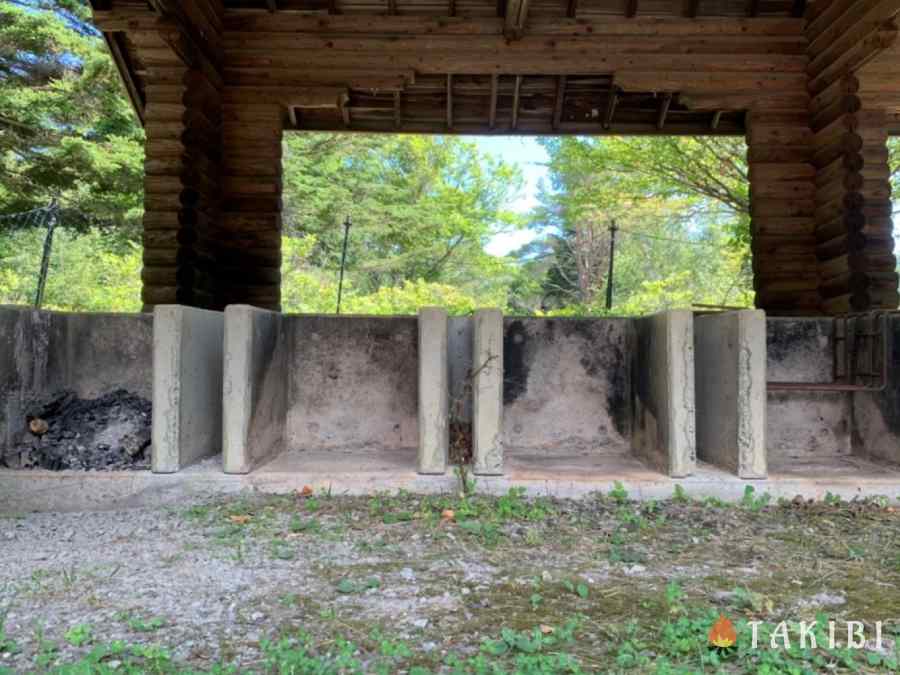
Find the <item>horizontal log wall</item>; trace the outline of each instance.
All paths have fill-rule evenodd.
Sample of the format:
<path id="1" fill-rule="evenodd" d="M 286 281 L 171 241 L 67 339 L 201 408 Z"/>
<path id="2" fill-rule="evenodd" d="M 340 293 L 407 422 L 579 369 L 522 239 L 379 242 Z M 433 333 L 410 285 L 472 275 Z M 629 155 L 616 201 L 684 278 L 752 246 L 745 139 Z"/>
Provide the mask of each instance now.
<path id="1" fill-rule="evenodd" d="M 146 138 L 143 283 L 142 298 L 145 310 L 157 304 L 181 304 L 202 307 L 217 306 L 215 232 L 220 216 L 219 172 L 221 140 L 221 81 L 215 62 L 214 47 L 220 42 L 214 22 L 216 10 L 211 1 L 193 3 L 170 15 L 156 16 L 128 34 L 140 64 L 146 102 L 144 113 Z"/>
<path id="2" fill-rule="evenodd" d="M 892 45 L 897 37 L 897 29 L 890 17 L 900 8 L 899 0 L 831 0 L 807 25 L 811 103 L 810 113 L 813 135 L 813 162 L 816 168 L 815 217 L 815 246 L 823 311 L 829 315 L 878 309 L 897 309 L 898 303 L 896 264 L 892 231 L 890 191 L 887 146 L 890 98 L 900 89 L 897 70 L 880 91 L 878 74 L 873 74 L 870 94 L 861 93 L 861 82 L 870 76 L 863 74 L 869 63 Z"/>

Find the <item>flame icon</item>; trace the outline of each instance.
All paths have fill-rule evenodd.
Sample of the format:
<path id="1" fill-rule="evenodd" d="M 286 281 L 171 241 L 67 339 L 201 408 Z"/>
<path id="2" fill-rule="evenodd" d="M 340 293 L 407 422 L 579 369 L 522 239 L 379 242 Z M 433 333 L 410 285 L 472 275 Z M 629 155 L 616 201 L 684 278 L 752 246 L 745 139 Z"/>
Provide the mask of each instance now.
<path id="1" fill-rule="evenodd" d="M 711 628 L 708 635 L 709 641 L 713 646 L 724 649 L 731 647 L 736 643 L 737 637 L 736 631 L 731 621 L 723 615 L 720 615 L 718 619 Z"/>

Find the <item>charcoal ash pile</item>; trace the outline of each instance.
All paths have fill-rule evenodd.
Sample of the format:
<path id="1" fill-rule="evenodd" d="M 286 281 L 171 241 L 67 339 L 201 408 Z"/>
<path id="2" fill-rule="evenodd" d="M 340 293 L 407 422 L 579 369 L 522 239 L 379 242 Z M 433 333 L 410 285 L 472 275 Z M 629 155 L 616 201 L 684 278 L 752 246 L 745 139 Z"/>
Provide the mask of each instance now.
<path id="1" fill-rule="evenodd" d="M 71 392 L 65 392 L 47 400 L 35 402 L 27 407 L 24 432 L 19 443 L 0 452 L 0 466 L 19 469 L 74 470 L 145 470 L 150 468 L 151 414 L 151 402 L 125 390 L 120 389 L 95 399 L 81 399 Z"/>

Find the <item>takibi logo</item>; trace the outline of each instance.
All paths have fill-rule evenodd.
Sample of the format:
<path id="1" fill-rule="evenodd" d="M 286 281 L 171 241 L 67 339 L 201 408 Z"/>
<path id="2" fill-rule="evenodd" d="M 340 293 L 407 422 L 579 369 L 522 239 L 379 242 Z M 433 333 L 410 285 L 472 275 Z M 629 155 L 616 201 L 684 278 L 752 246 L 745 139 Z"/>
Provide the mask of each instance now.
<path id="1" fill-rule="evenodd" d="M 710 629 L 708 636 L 710 644 L 721 649 L 726 649 L 734 646 L 737 640 L 737 634 L 734 626 L 730 620 L 721 614 L 718 619 Z"/>

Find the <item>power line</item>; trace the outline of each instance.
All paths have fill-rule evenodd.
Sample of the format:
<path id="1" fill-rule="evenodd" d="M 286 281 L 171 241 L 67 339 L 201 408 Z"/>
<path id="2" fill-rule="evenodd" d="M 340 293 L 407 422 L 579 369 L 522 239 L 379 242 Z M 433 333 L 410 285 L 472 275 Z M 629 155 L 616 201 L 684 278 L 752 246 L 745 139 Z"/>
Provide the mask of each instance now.
<path id="1" fill-rule="evenodd" d="M 715 248 L 719 250 L 725 250 L 730 247 L 709 242 L 695 241 L 674 238 L 637 232 L 620 226 L 618 230 L 636 237 L 647 239 L 664 241 L 674 243 L 685 245 L 702 246 L 702 247 Z"/>

